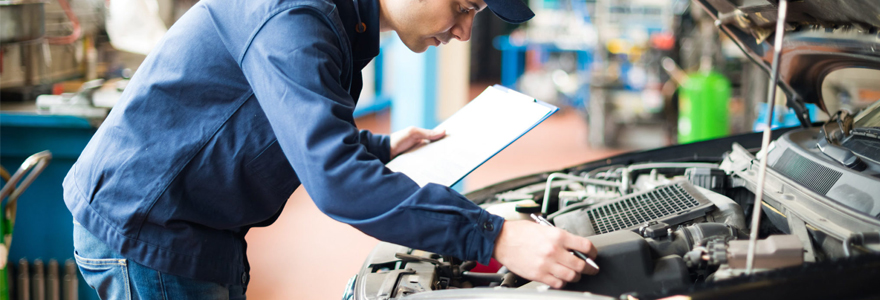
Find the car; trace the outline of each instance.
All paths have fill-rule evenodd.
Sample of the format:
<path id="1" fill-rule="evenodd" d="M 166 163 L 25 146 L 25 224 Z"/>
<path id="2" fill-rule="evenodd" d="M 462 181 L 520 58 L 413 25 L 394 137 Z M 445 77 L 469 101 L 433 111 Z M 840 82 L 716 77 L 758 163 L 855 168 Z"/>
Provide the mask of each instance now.
<path id="1" fill-rule="evenodd" d="M 388 243 L 380 243 L 367 258 L 360 272 L 349 282 L 344 299 L 698 299 L 752 299 L 789 298 L 816 299 L 860 299 L 880 296 L 877 280 L 880 276 L 880 99 L 880 3 L 873 1 L 835 0 L 772 1 L 700 0 L 694 2 L 715 18 L 718 28 L 735 42 L 753 62 L 770 73 L 779 70 L 778 87 L 803 126 L 771 130 L 769 145 L 763 145 L 763 133 L 750 133 L 626 154 L 563 169 L 525 176 L 492 185 L 466 194 L 466 198 L 507 219 L 528 219 L 530 214 L 541 214 L 558 227 L 591 240 L 599 251 L 595 261 L 602 269 L 596 276 L 586 276 L 557 290 L 524 279 L 500 266 L 482 266 L 477 263 Z M 814 104 L 831 116 L 826 122 L 813 122 L 806 104 Z M 784 17 L 785 34 L 773 30 L 779 16 Z M 774 49 L 771 37 L 783 34 L 782 48 Z M 787 14 L 779 13 L 778 7 L 788 5 Z M 774 51 L 780 55 L 774 65 Z"/>

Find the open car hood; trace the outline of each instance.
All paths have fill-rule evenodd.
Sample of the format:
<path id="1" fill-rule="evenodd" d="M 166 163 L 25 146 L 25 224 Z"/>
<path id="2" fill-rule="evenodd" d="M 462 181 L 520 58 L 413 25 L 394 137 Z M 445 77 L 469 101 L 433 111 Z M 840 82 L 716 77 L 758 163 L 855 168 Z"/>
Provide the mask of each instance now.
<path id="1" fill-rule="evenodd" d="M 820 91 L 824 77 L 838 69 L 856 66 L 877 69 L 880 64 L 880 38 L 877 33 L 880 26 L 880 2 L 857 0 L 807 0 L 789 2 L 786 20 L 786 31 L 779 65 L 780 87 L 787 96 L 787 105 L 795 111 L 804 127 L 809 127 L 811 122 L 805 104 L 813 103 L 831 115 Z M 778 2 L 769 0 L 698 0 L 699 5 L 714 18 L 719 29 L 739 45 L 746 55 L 766 71 L 770 72 L 774 47 L 771 42 L 777 18 Z"/>

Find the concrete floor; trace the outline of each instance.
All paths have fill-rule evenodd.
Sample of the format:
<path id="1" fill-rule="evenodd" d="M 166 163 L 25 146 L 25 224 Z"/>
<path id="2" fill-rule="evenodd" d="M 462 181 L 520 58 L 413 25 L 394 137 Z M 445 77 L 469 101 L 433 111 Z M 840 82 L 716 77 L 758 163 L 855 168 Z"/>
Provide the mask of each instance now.
<path id="1" fill-rule="evenodd" d="M 345 224 L 333 220 L 321 213 L 313 203 L 304 189 L 300 188 L 290 198 L 283 213 L 273 225 L 265 228 L 254 228 L 247 237 L 249 258 L 251 266 L 251 282 L 246 295 L 251 299 L 339 299 L 348 280 L 359 271 L 365 258 L 378 241 Z M 561 110 L 469 175 L 465 182 L 465 191 L 472 190 L 494 183 L 524 175 L 566 167 L 614 155 L 624 151 L 612 149 L 593 149 L 588 146 L 586 122 L 578 113 L 570 110 Z M 378 133 L 388 133 L 390 127 L 387 111 L 356 120 L 359 127 Z M 471 88 L 478 93 L 486 87 L 482 85 Z"/>

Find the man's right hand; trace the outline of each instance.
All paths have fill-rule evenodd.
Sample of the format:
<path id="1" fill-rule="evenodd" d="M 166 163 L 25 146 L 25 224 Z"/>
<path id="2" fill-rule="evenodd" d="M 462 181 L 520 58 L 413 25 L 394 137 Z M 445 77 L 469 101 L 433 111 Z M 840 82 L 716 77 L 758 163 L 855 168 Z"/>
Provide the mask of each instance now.
<path id="1" fill-rule="evenodd" d="M 580 281 L 581 274 L 595 275 L 598 271 L 583 260 L 574 255 L 569 251 L 578 250 L 595 260 L 597 251 L 589 240 L 569 233 L 557 228 L 540 225 L 530 221 L 505 221 L 501 231 L 496 240 L 494 254 L 495 259 L 505 266 L 512 272 L 526 279 L 544 283 L 554 288 L 561 288 L 568 282 Z"/>

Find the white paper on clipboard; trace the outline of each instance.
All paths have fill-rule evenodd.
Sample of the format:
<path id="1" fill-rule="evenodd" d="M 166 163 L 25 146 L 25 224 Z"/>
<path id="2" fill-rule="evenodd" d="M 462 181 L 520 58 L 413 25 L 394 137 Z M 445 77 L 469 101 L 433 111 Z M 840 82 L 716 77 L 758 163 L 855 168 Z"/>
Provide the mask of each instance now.
<path id="1" fill-rule="evenodd" d="M 404 173 L 420 186 L 430 183 L 452 186 L 485 162 L 554 113 L 558 111 L 557 107 L 512 90 L 497 85 L 490 87 L 469 103 L 435 128 L 437 130 L 446 130 L 446 137 L 400 155 L 385 165 L 393 171 Z"/>

